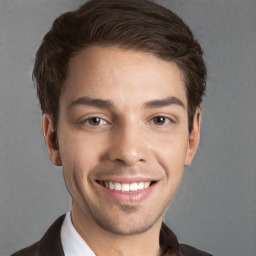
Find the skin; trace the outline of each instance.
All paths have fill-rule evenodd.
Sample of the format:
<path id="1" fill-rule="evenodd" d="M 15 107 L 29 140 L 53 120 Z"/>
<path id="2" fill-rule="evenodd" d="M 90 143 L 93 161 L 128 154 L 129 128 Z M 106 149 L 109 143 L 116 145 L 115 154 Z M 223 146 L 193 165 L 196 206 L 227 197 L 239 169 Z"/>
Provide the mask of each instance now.
<path id="1" fill-rule="evenodd" d="M 49 155 L 53 165 L 62 165 L 66 185 L 72 198 L 72 220 L 76 229 L 97 255 L 159 255 L 159 233 L 164 212 L 179 186 L 182 177 L 184 166 L 190 164 L 198 147 L 200 131 L 200 108 L 196 110 L 191 134 L 188 130 L 187 101 L 182 74 L 176 64 L 162 60 L 148 53 L 130 50 L 123 50 L 116 47 L 104 47 L 94 46 L 80 52 L 70 60 L 68 76 L 64 84 L 64 89 L 60 97 L 59 106 L 59 116 L 57 132 L 53 129 L 51 115 L 47 114 L 43 115 L 43 126 L 45 139 Z M 118 200 L 113 199 L 97 181 L 101 180 L 106 181 L 124 177 L 129 179 L 135 177 L 145 178 L 155 182 L 146 198 L 142 201 Z M 104 100 L 102 104 L 91 105 L 92 99 Z"/>

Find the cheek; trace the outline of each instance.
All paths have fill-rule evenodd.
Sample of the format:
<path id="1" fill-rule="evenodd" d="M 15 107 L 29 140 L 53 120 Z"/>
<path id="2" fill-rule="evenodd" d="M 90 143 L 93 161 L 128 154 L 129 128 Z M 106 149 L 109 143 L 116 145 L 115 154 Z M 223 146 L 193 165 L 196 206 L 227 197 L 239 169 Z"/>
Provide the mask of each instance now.
<path id="1" fill-rule="evenodd" d="M 175 139 L 170 137 L 169 138 L 164 140 L 161 146 L 156 146 L 152 149 L 154 153 L 155 157 L 158 162 L 162 167 L 165 173 L 163 174 L 167 177 L 167 182 L 169 182 L 168 177 L 171 182 L 177 182 L 181 179 L 184 167 L 185 160 L 187 148 L 187 141 L 185 137 L 184 136 L 179 138 L 175 137 Z"/>
<path id="2" fill-rule="evenodd" d="M 82 172 L 81 176 L 89 173 L 97 164 L 100 160 L 104 154 L 105 150 L 103 146 L 104 144 L 100 138 L 96 138 L 93 136 L 86 136 L 82 132 L 77 131 L 68 136 L 62 136 L 62 141 L 60 141 L 60 155 L 62 160 L 63 168 L 66 172 L 72 172 L 75 170 L 78 172 Z"/>
<path id="3" fill-rule="evenodd" d="M 73 139 L 69 139 L 65 138 L 60 146 L 60 152 L 62 160 L 63 169 L 63 173 L 66 185 L 70 194 L 71 194 L 72 198 L 78 200 L 81 195 L 85 193 L 84 188 L 88 187 L 88 174 L 92 168 L 92 163 L 93 159 L 92 157 L 91 150 L 87 150 L 83 141 L 77 141 Z"/>

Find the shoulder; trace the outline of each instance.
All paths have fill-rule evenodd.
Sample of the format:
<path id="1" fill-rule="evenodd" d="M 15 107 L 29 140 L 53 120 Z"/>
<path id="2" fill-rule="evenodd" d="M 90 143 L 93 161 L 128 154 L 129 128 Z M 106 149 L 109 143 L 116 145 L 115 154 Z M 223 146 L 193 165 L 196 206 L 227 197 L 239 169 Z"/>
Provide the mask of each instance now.
<path id="1" fill-rule="evenodd" d="M 213 256 L 213 255 L 203 251 L 197 249 L 191 246 L 184 244 L 180 244 L 180 246 L 182 253 L 183 256 Z"/>
<path id="2" fill-rule="evenodd" d="M 34 255 L 32 256 L 40 255 L 38 251 L 38 244 L 39 242 L 31 246 L 21 250 L 11 255 L 12 256 L 30 256 Z"/>
<path id="3" fill-rule="evenodd" d="M 197 249 L 191 246 L 184 244 L 178 242 L 177 238 L 173 232 L 169 229 L 167 225 L 163 222 L 161 227 L 160 234 L 160 245 L 163 251 L 168 251 L 168 249 L 170 249 L 176 253 L 176 255 L 181 256 L 214 256 L 210 254 Z"/>
<path id="4" fill-rule="evenodd" d="M 61 243 L 60 234 L 60 229 L 66 215 L 62 215 L 64 216 L 59 217 L 49 229 L 40 241 L 32 245 L 13 254 L 10 256 L 46 256 L 44 255 L 51 256 L 64 256 L 64 255 Z"/>

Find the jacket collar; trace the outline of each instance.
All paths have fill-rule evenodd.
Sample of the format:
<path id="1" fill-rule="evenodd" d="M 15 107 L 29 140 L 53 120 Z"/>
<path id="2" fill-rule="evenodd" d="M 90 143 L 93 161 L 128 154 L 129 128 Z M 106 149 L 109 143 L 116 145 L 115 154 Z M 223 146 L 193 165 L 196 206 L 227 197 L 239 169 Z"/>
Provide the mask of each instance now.
<path id="1" fill-rule="evenodd" d="M 39 244 L 41 245 L 40 248 L 44 248 L 43 251 L 47 251 L 49 256 L 50 255 L 55 255 L 64 256 L 64 252 L 63 251 L 60 237 L 60 233 L 61 227 L 65 217 L 65 215 L 59 217 L 55 222 L 49 229 L 41 240 Z M 160 248 L 162 252 L 162 256 L 173 255 L 182 256 L 181 248 L 179 243 L 174 233 L 167 227 L 165 223 L 162 223 L 159 240 L 160 246 Z M 168 254 L 169 251 L 172 251 L 173 254 Z"/>
<path id="2" fill-rule="evenodd" d="M 181 248 L 176 236 L 175 235 L 167 226 L 164 222 L 163 222 L 161 227 L 159 240 L 160 246 L 162 253 L 163 256 L 172 255 L 182 256 Z M 168 251 L 172 251 L 172 254 L 168 254 Z"/>

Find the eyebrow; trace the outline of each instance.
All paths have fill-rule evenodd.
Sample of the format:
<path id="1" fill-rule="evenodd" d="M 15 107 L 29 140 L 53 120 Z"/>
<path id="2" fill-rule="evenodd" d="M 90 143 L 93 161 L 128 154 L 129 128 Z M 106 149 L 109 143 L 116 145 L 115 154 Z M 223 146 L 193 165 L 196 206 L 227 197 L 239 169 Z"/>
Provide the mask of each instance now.
<path id="1" fill-rule="evenodd" d="M 183 107 L 185 110 L 185 105 L 182 101 L 177 98 L 173 96 L 172 97 L 164 98 L 166 99 L 157 100 L 153 100 L 145 103 L 144 106 L 145 108 L 149 108 L 162 107 L 173 105 L 177 105 Z"/>
<path id="2" fill-rule="evenodd" d="M 113 102 L 109 100 L 105 100 L 101 99 L 92 98 L 85 96 L 87 97 L 80 97 L 71 103 L 69 107 L 70 108 L 76 105 L 81 105 L 92 106 L 102 108 L 113 108 L 114 106 Z"/>
<path id="3" fill-rule="evenodd" d="M 95 98 L 91 98 L 87 96 L 83 97 L 80 97 L 71 103 L 69 107 L 70 108 L 76 105 L 80 105 L 91 106 L 102 108 L 114 108 L 114 103 L 110 100 L 99 99 Z M 160 99 L 149 101 L 143 104 L 144 108 L 149 108 L 164 107 L 172 105 L 177 105 L 183 107 L 185 110 L 185 106 L 183 102 L 174 96 L 163 99 Z"/>

